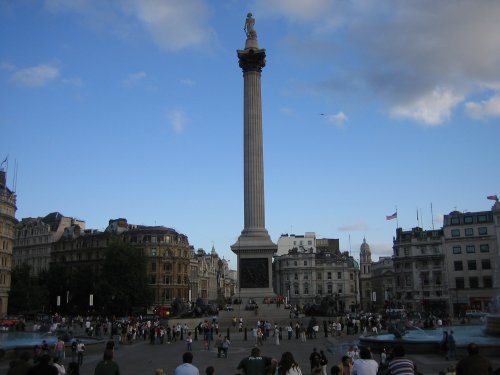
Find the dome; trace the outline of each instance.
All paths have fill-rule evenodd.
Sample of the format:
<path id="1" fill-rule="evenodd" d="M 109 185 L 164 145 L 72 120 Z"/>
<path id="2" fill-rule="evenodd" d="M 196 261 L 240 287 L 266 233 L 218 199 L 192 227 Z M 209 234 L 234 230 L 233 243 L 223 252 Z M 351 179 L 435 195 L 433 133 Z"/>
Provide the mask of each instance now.
<path id="1" fill-rule="evenodd" d="M 370 252 L 370 247 L 366 241 L 365 237 L 363 240 L 363 242 L 360 247 L 360 252 L 363 253 L 370 253 L 371 251 Z"/>

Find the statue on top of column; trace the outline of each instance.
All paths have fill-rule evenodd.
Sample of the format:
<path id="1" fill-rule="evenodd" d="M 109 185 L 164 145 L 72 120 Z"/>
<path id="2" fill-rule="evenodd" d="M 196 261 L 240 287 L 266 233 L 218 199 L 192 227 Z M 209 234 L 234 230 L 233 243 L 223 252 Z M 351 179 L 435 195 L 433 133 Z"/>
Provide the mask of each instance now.
<path id="1" fill-rule="evenodd" d="M 248 13 L 246 18 L 245 23 L 244 29 L 246 33 L 248 39 L 257 39 L 257 34 L 254 28 L 255 20 L 253 17 L 252 13 Z"/>

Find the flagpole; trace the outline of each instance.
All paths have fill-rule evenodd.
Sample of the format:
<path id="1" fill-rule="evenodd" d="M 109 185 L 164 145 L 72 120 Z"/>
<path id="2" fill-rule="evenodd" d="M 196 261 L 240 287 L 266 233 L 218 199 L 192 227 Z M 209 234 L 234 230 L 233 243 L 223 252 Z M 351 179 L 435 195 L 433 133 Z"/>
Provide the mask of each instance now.
<path id="1" fill-rule="evenodd" d="M 433 210 L 432 201 L 430 205 L 431 209 L 431 214 L 432 228 L 434 231 L 434 223 Z"/>
<path id="2" fill-rule="evenodd" d="M 398 214 L 397 205 L 396 207 L 396 221 L 397 225 L 396 230 L 399 226 L 398 219 Z"/>

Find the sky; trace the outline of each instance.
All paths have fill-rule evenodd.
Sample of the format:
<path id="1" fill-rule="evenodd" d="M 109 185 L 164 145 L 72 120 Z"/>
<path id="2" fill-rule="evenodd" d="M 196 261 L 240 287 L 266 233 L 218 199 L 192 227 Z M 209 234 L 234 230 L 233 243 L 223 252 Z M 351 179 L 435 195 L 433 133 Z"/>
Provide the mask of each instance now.
<path id="1" fill-rule="evenodd" d="M 364 237 L 371 247 L 373 260 L 392 254 L 392 241 L 397 225 L 404 229 L 441 227 L 443 215 L 455 210 L 464 212 L 490 210 L 493 202 L 485 197 L 500 193 L 500 21 L 500 2 L 487 0 L 386 0 L 219 0 L 0 0 L 0 157 L 7 172 L 8 185 L 17 192 L 17 218 L 44 216 L 54 211 L 86 221 L 86 228 L 105 229 L 110 219 L 125 218 L 132 224 L 168 226 L 188 236 L 191 245 L 208 251 L 213 247 L 236 268 L 236 257 L 229 249 L 243 230 L 243 78 L 235 50 L 245 48 L 244 22 L 248 12 L 253 12 L 259 47 L 266 49 L 267 61 L 262 78 L 266 228 L 275 243 L 282 234 L 314 232 L 318 238 L 339 238 L 341 251 L 350 251 L 357 258 Z M 385 220 L 397 210 L 398 220 Z"/>

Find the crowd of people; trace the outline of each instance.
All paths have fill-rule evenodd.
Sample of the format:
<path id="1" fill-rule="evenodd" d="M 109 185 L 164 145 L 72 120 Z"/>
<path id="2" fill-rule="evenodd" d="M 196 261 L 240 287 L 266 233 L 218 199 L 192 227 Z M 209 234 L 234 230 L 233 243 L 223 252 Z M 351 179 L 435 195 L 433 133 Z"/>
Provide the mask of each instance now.
<path id="1" fill-rule="evenodd" d="M 300 366 L 291 351 L 284 351 L 279 359 L 262 355 L 268 345 L 281 345 L 283 339 L 299 344 L 322 337 L 334 337 L 357 333 L 375 332 L 386 328 L 384 320 L 375 315 L 368 314 L 363 316 L 353 317 L 348 316 L 321 322 L 313 318 L 306 324 L 299 320 L 282 325 L 265 320 L 259 321 L 249 332 L 249 339 L 253 347 L 249 356 L 241 359 L 236 370 L 245 375 L 377 375 L 406 375 L 419 373 L 415 363 L 405 355 L 405 347 L 400 345 L 385 349 L 380 354 L 374 355 L 368 347 L 351 346 L 341 355 L 335 358 L 321 350 L 314 348 L 309 357 L 309 367 Z M 200 371 L 193 363 L 193 344 L 196 350 L 204 350 L 216 352 L 218 358 L 227 358 L 231 353 L 231 341 L 228 334 L 224 335 L 215 319 L 201 321 L 191 329 L 185 324 L 167 325 L 154 320 L 117 322 L 105 321 L 97 322 L 83 319 L 70 323 L 80 325 L 90 337 L 98 332 L 107 332 L 110 338 L 106 345 L 101 361 L 95 366 L 94 375 L 120 375 L 120 366 L 114 359 L 114 351 L 117 345 L 142 339 L 152 345 L 160 345 L 166 343 L 184 343 L 186 350 L 182 358 L 182 363 L 174 371 L 174 375 L 199 375 Z M 84 360 L 85 345 L 79 338 L 66 343 L 63 337 L 59 338 L 51 348 L 45 341 L 40 345 L 35 346 L 32 352 L 22 352 L 18 359 L 11 361 L 7 375 L 36 375 L 40 374 L 61 375 L 78 375 Z M 477 345 L 471 344 L 467 347 L 468 356 L 448 367 L 447 371 L 439 372 L 440 375 L 489 375 L 494 374 L 490 360 L 480 355 Z M 457 361 L 456 346 L 453 330 L 443 332 L 440 348 L 446 360 Z M 216 371 L 217 361 L 204 368 L 207 375 L 214 375 Z M 232 324 L 240 333 L 243 329 L 243 320 L 234 318 Z M 167 375 L 162 369 L 157 369 L 154 375 Z M 71 353 L 71 361 L 65 363 L 67 352 Z M 500 375 L 500 370 L 496 370 L 495 374 Z M 245 328 L 245 341 L 247 336 Z"/>

